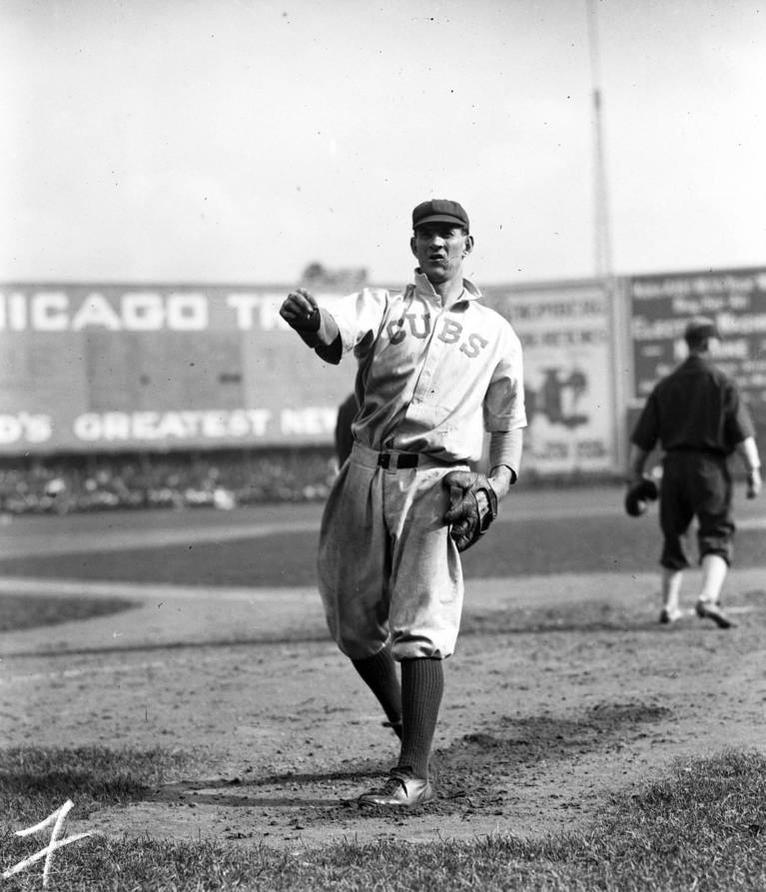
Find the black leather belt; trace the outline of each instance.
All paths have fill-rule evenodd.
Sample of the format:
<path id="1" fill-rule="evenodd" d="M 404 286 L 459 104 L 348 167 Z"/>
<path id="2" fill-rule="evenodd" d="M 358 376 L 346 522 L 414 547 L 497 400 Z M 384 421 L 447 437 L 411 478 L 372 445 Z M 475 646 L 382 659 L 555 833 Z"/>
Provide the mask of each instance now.
<path id="1" fill-rule="evenodd" d="M 419 460 L 419 455 L 412 453 L 380 453 L 378 456 L 378 465 L 385 469 L 392 469 L 413 468 L 418 466 Z"/>

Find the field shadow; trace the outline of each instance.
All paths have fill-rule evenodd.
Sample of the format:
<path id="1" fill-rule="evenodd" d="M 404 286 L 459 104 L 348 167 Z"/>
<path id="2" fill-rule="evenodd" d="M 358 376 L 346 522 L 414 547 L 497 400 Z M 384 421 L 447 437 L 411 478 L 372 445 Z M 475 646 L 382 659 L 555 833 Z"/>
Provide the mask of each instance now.
<path id="1" fill-rule="evenodd" d="M 496 637 L 506 635 L 540 635 L 553 633 L 594 634 L 656 633 L 658 625 L 654 612 L 649 617 L 645 611 L 627 616 L 618 606 L 583 603 L 561 607 L 520 609 L 512 607 L 489 611 L 464 611 L 460 633 L 461 637 Z M 125 653 L 129 654 L 188 650 L 192 651 L 223 647 L 268 646 L 333 643 L 325 627 L 289 632 L 278 631 L 247 635 L 224 635 L 197 641 L 172 641 L 98 644 L 93 646 L 63 647 L 57 650 L 35 649 L 13 651 L 14 658 L 44 657 L 49 658 Z"/>
<path id="2" fill-rule="evenodd" d="M 68 748 L 24 746 L 0 749 L 0 812 L 5 820 L 36 822 L 53 812 L 69 799 L 76 803 L 79 816 L 87 815 L 107 805 L 121 806 L 145 800 L 159 779 L 172 773 L 188 772 L 195 761 L 189 756 L 157 747 L 149 750 L 115 749 L 99 746 Z"/>
<path id="3" fill-rule="evenodd" d="M 40 794 L 62 802 L 69 798 L 88 798 L 98 801 L 112 801 L 116 802 L 141 799 L 145 798 L 150 789 L 144 782 L 128 777 L 100 778 L 87 771 L 68 771 L 49 771 L 44 774 L 22 771 L 13 773 L 9 772 L 0 772 L 0 789 L 4 798 L 31 797 Z"/>
<path id="4" fill-rule="evenodd" d="M 117 597 L 59 596 L 1 594 L 0 599 L 0 632 L 13 632 L 43 627 L 53 626 L 72 621 L 86 621 L 90 619 L 113 615 L 144 606 L 141 601 Z"/>
<path id="5" fill-rule="evenodd" d="M 598 704 L 573 718 L 544 715 L 502 716 L 490 725 L 455 740 L 450 746 L 435 750 L 432 761 L 432 774 L 439 793 L 437 800 L 406 812 L 407 818 L 426 813 L 448 815 L 503 814 L 512 788 L 519 783 L 530 783 L 529 768 L 561 760 L 574 759 L 606 749 L 618 742 L 623 745 L 650 735 L 645 726 L 665 722 L 673 715 L 667 707 L 636 702 Z M 336 820 L 375 818 L 394 823 L 402 821 L 402 813 L 360 808 L 355 801 L 361 791 L 378 784 L 385 774 L 378 763 L 356 762 L 351 768 L 321 772 L 289 772 L 245 778 L 186 780 L 161 786 L 150 795 L 147 801 L 287 810 L 305 826 Z"/>
<path id="6" fill-rule="evenodd" d="M 152 802 L 191 803 L 237 807 L 257 807 L 282 809 L 338 807 L 343 798 L 336 792 L 329 798 L 313 795 L 288 795 L 287 790 L 294 794 L 297 787 L 307 787 L 315 791 L 335 785 L 364 784 L 381 775 L 380 767 L 371 765 L 347 770 L 302 773 L 288 772 L 269 776 L 244 779 L 239 777 L 187 780 L 163 785 L 152 792 L 145 800 Z M 264 791 L 264 795 L 258 795 L 258 791 Z"/>

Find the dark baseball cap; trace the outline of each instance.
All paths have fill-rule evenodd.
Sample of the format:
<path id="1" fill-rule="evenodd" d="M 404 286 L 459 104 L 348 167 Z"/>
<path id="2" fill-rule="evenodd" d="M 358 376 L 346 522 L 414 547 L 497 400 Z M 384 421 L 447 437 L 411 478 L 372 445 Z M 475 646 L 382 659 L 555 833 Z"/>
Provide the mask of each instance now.
<path id="1" fill-rule="evenodd" d="M 412 224 L 414 229 L 423 224 L 434 222 L 441 222 L 450 223 L 469 229 L 469 218 L 463 207 L 457 202 L 444 199 L 433 199 L 421 203 L 412 211 Z"/>
<path id="2" fill-rule="evenodd" d="M 715 338 L 720 340 L 721 336 L 717 326 L 714 320 L 703 316 L 699 316 L 691 318 L 685 327 L 684 337 L 687 343 L 697 343 L 708 338 Z"/>

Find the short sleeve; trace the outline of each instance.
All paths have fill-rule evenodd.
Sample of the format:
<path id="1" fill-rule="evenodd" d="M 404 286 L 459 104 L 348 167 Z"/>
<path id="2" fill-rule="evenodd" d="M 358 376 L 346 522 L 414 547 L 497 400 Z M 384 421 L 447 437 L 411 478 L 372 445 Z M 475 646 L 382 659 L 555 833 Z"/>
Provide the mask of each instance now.
<path id="1" fill-rule="evenodd" d="M 726 404 L 726 415 L 724 425 L 724 436 L 727 447 L 733 448 L 746 439 L 755 435 L 755 429 L 750 414 L 744 401 L 734 385 L 730 384 L 727 389 L 725 404 Z"/>
<path id="2" fill-rule="evenodd" d="M 388 291 L 381 289 L 363 289 L 363 290 L 323 305 L 336 322 L 341 337 L 344 353 L 353 350 L 363 341 L 376 338 L 384 319 L 389 301 Z"/>
<path id="3" fill-rule="evenodd" d="M 485 397 L 483 409 L 485 429 L 489 432 L 508 431 L 524 428 L 527 424 L 525 401 L 522 348 L 518 337 L 509 326 L 501 344 L 501 351 Z"/>

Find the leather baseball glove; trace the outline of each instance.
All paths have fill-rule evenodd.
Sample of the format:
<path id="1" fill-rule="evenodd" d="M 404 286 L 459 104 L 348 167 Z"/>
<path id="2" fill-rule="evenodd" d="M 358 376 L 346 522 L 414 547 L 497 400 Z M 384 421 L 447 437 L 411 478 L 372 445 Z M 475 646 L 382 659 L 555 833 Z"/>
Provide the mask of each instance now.
<path id="1" fill-rule="evenodd" d="M 449 472 L 443 479 L 443 485 L 449 490 L 450 506 L 443 519 L 450 527 L 450 534 L 460 553 L 477 542 L 497 517 L 498 509 L 497 495 L 486 476 L 468 471 L 459 470 Z"/>
<path id="2" fill-rule="evenodd" d="M 644 478 L 639 481 L 629 486 L 628 490 L 625 496 L 624 506 L 627 514 L 632 517 L 638 517 L 644 514 L 648 507 L 648 502 L 656 501 L 659 494 L 657 485 L 652 479 Z"/>

